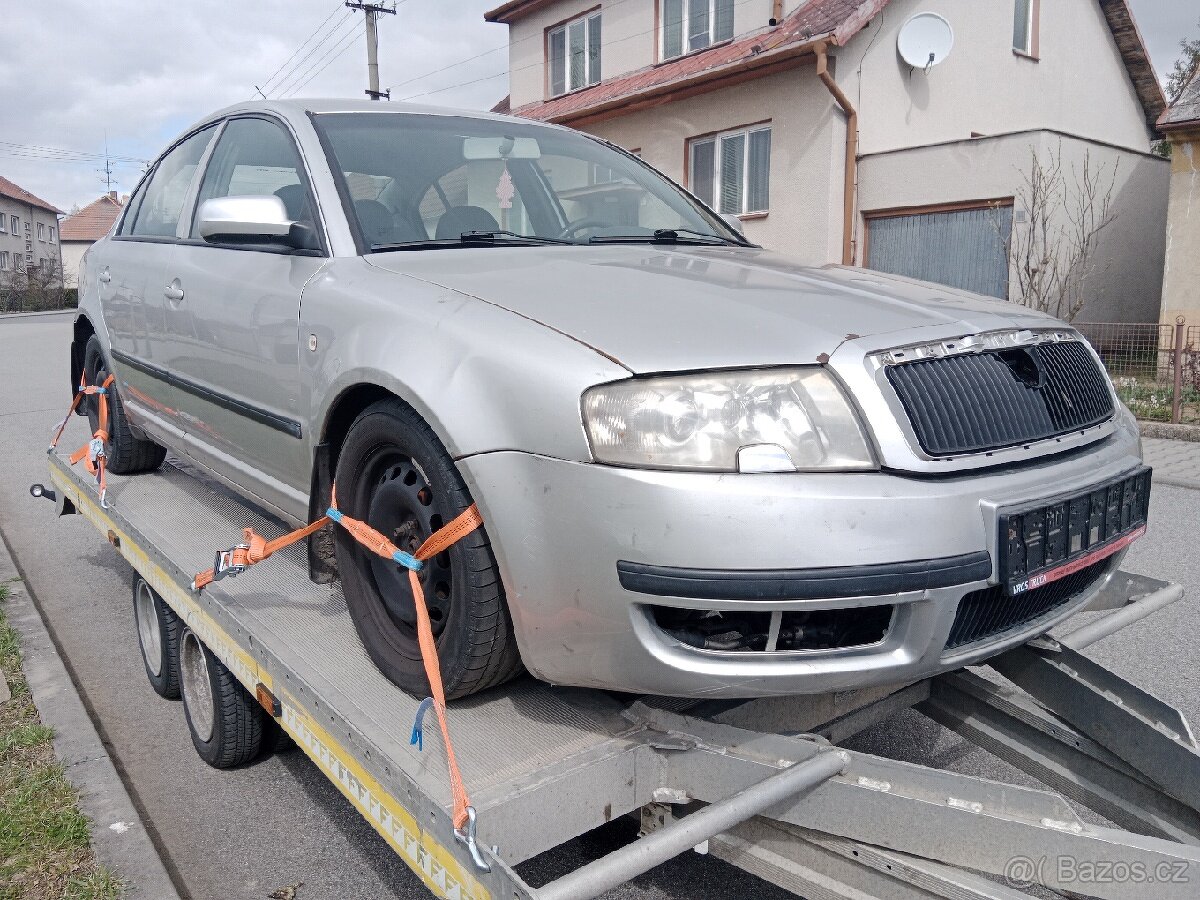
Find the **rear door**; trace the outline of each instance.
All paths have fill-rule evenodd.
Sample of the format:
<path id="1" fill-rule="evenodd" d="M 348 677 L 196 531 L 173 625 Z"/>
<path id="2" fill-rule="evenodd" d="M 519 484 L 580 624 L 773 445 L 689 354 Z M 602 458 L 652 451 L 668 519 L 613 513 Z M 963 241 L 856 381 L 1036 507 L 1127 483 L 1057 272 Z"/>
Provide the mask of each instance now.
<path id="1" fill-rule="evenodd" d="M 234 196 L 277 196 L 285 203 L 291 219 L 319 230 L 310 184 L 293 136 L 281 122 L 258 115 L 228 119 L 211 153 L 200 184 L 187 239 L 174 248 L 163 278 L 175 327 L 163 350 L 164 362 L 186 391 L 180 400 L 187 423 L 189 453 L 284 513 L 305 515 L 311 468 L 302 432 L 307 403 L 300 390 L 298 329 L 301 293 L 325 262 L 325 251 L 207 243 L 199 237 L 195 214 L 205 200 Z"/>
<path id="2" fill-rule="evenodd" d="M 178 414 L 178 394 L 163 367 L 162 350 L 172 324 L 164 315 L 162 280 L 185 206 L 193 193 L 199 166 L 216 131 L 211 125 L 181 140 L 163 155 L 137 189 L 116 235 L 106 240 L 93 266 L 106 328 L 109 334 L 111 359 L 121 379 L 122 395 L 138 423 L 150 426 L 150 431 L 181 438 L 181 424 Z"/>

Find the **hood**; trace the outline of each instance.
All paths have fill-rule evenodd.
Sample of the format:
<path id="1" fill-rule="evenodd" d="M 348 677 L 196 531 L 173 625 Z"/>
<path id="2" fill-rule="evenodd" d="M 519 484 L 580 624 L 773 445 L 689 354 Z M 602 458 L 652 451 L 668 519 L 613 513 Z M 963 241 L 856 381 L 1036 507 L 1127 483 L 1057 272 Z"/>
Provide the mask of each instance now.
<path id="1" fill-rule="evenodd" d="M 750 248 L 610 245 L 581 247 L 547 246 L 443 249 L 372 254 L 365 259 L 372 265 L 460 292 L 526 317 L 582 342 L 637 373 L 813 363 L 848 339 L 871 338 L 876 346 L 1016 327 L 1044 326 L 1055 320 L 1026 308 L 942 286 L 850 267 L 807 268 L 768 252 Z"/>

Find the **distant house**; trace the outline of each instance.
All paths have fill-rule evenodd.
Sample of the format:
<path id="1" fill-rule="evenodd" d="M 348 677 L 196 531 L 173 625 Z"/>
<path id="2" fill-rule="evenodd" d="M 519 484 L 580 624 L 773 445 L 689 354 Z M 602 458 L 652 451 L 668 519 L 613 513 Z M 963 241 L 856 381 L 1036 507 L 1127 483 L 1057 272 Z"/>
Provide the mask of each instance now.
<path id="1" fill-rule="evenodd" d="M 1200 326 L 1200 68 L 1196 69 L 1191 80 L 1157 123 L 1170 143 L 1171 174 L 1167 232 L 1167 245 L 1162 300 L 1162 322 L 1174 323 L 1177 316 L 1184 316 L 1189 325 Z"/>
<path id="2" fill-rule="evenodd" d="M 60 210 L 0 175 L 0 284 L 7 285 L 24 278 L 27 270 L 35 269 L 61 277 L 62 265 L 58 232 Z"/>
<path id="3" fill-rule="evenodd" d="M 65 219 L 61 223 L 60 235 L 62 250 L 63 275 L 66 285 L 76 286 L 80 262 L 84 254 L 91 245 L 106 235 L 121 212 L 124 202 L 115 191 L 110 191 Z"/>
<path id="4" fill-rule="evenodd" d="M 1012 237 L 1030 221 L 1018 198 L 1032 158 L 1059 154 L 1068 176 L 1086 160 L 1116 175 L 1113 205 L 1117 220 L 1102 233 L 1082 321 L 1151 320 L 1157 316 L 1161 288 L 1168 165 L 1149 151 L 1165 100 L 1125 0 L 889 0 L 507 0 L 484 17 L 509 26 L 510 107 L 514 115 L 570 125 L 627 147 L 724 213 L 739 217 L 749 239 L 813 264 L 850 263 L 1008 297 L 1015 270 L 1006 252 Z M 898 50 L 899 33 L 917 16 L 941 19 L 952 28 L 953 48 L 936 66 L 909 65 Z"/>

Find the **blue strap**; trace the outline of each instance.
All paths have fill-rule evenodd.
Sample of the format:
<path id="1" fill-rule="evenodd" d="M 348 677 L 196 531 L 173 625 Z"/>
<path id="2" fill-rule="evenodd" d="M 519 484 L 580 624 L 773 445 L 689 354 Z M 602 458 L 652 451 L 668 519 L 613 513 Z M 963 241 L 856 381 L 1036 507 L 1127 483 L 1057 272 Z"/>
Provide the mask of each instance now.
<path id="1" fill-rule="evenodd" d="M 421 703 L 418 708 L 410 738 L 410 745 L 414 745 L 418 747 L 418 751 L 423 751 L 423 720 L 426 713 L 433 705 L 433 697 L 427 697 Z"/>
<path id="2" fill-rule="evenodd" d="M 90 390 L 92 394 L 102 395 L 108 393 L 107 389 L 103 387 L 96 387 Z M 85 395 L 88 391 L 88 387 L 79 387 L 78 392 Z"/>
<path id="3" fill-rule="evenodd" d="M 404 567 L 416 572 L 421 572 L 425 564 L 413 555 L 401 550 L 397 550 L 392 556 L 393 561 Z M 335 523 L 341 523 L 343 515 L 340 511 L 331 506 L 326 510 L 326 516 Z"/>

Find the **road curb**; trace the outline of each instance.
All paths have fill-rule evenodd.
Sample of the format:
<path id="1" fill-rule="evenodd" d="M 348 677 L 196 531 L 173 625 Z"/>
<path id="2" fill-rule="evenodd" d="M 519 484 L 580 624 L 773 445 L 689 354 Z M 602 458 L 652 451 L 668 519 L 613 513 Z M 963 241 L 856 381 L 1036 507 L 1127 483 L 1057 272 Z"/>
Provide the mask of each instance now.
<path id="1" fill-rule="evenodd" d="M 6 582 L 10 593 L 5 609 L 9 622 L 21 637 L 22 667 L 41 721 L 55 731 L 54 750 L 70 783 L 79 791 L 79 807 L 91 821 L 92 845 L 98 859 L 117 873 L 127 883 L 126 897 L 159 900 L 180 900 L 178 893 L 74 685 L 11 556 L 7 545 L 0 535 L 0 582 Z"/>

